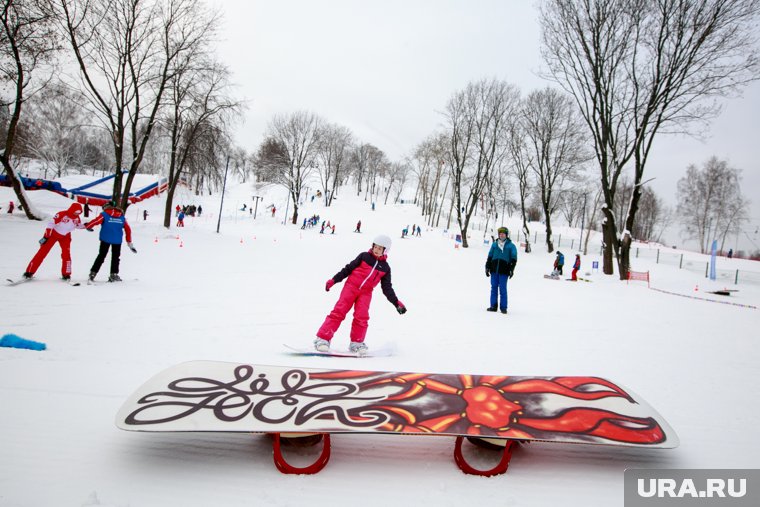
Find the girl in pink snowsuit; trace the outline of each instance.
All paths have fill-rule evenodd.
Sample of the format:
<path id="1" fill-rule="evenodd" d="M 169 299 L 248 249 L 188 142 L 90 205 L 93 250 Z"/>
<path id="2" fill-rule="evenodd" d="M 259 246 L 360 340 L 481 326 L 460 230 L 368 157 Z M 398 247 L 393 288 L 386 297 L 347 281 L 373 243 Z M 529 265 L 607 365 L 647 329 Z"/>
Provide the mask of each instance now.
<path id="1" fill-rule="evenodd" d="M 338 301 L 317 332 L 317 338 L 314 343 L 317 351 L 325 352 L 329 350 L 331 340 L 350 309 L 354 307 L 353 319 L 350 335 L 350 351 L 362 355 L 366 353 L 367 348 L 364 342 L 368 325 L 370 304 L 374 287 L 380 284 L 383 292 L 389 302 L 395 306 L 400 315 L 406 313 L 406 307 L 398 299 L 391 284 L 391 270 L 387 260 L 387 253 L 391 245 L 391 240 L 388 236 L 380 235 L 374 239 L 372 249 L 361 253 L 334 276 L 326 282 L 326 292 L 335 284 L 347 279 Z"/>

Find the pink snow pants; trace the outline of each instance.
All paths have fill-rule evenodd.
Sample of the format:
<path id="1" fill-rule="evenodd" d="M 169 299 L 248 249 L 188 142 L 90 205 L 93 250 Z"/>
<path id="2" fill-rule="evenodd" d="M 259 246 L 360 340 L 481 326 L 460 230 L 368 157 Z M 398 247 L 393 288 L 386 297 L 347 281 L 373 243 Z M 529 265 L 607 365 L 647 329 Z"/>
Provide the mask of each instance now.
<path id="1" fill-rule="evenodd" d="M 363 342 L 365 338 L 368 326 L 369 316 L 369 308 L 372 297 L 372 288 L 361 290 L 348 283 L 343 287 L 338 301 L 317 332 L 317 337 L 330 341 L 353 305 L 354 309 L 353 318 L 350 334 L 350 340 L 353 342 Z"/>

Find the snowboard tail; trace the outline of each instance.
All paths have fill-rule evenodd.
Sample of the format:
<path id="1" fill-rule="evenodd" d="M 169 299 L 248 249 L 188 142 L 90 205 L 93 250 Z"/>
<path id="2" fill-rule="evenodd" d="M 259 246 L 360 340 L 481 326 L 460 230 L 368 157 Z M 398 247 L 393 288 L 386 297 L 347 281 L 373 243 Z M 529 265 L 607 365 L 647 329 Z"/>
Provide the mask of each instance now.
<path id="1" fill-rule="evenodd" d="M 322 445 L 330 447 L 329 434 L 362 433 L 445 435 L 457 437 L 455 460 L 465 473 L 475 473 L 461 455 L 462 440 L 467 437 L 477 437 L 503 446 L 503 463 L 491 470 L 479 472 L 482 476 L 505 472 L 516 442 L 536 441 L 658 448 L 670 448 L 679 445 L 676 434 L 656 411 L 640 398 L 617 384 L 598 377 L 539 377 L 342 370 L 333 370 L 196 361 L 169 368 L 148 381 L 125 402 L 117 415 L 116 425 L 123 430 L 164 432 L 201 431 L 269 433 L 286 437 L 290 434 L 326 434 Z M 275 439 L 275 460 L 284 460 L 277 466 L 285 473 L 314 473 L 328 462 L 330 452 L 323 449 L 322 465 L 308 471 L 289 468 L 280 451 L 280 436 Z"/>

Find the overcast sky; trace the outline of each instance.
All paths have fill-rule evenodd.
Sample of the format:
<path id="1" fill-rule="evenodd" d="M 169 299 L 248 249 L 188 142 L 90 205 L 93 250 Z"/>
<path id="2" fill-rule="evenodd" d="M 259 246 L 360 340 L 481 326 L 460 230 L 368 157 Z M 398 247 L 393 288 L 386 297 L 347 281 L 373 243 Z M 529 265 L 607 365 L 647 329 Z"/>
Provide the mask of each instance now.
<path id="1" fill-rule="evenodd" d="M 472 81 L 488 78 L 503 79 L 518 86 L 523 93 L 551 84 L 538 76 L 543 64 L 539 52 L 540 37 L 535 2 L 526 0 L 214 0 L 224 15 L 220 56 L 231 68 L 238 94 L 249 101 L 244 123 L 237 131 L 236 142 L 251 152 L 257 150 L 267 125 L 274 114 L 307 110 L 351 129 L 360 141 L 372 143 L 394 160 L 401 159 L 441 125 L 441 113 L 452 94 Z M 752 202 L 751 223 L 745 228 L 760 249 L 760 234 L 753 234 L 760 225 L 760 83 L 753 83 L 740 98 L 725 101 L 722 115 L 712 123 L 710 135 L 705 141 L 666 135 L 655 140 L 655 151 L 646 168 L 645 178 L 656 178 L 650 185 L 670 204 L 675 203 L 676 183 L 690 163 L 701 164 L 714 154 L 743 171 L 744 193 Z M 674 236 L 667 240 L 674 244 L 682 242 Z"/>

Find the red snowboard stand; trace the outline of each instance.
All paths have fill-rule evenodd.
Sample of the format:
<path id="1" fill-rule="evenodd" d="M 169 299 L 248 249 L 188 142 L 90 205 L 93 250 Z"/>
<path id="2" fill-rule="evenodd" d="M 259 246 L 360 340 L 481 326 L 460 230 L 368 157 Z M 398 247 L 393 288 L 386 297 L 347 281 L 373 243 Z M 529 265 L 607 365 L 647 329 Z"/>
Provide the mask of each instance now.
<path id="1" fill-rule="evenodd" d="M 301 474 L 308 475 L 317 473 L 325 467 L 330 458 L 330 434 L 311 434 L 294 437 L 281 437 L 281 433 L 274 433 L 273 452 L 274 462 L 278 470 L 284 474 Z M 505 440 L 504 446 L 487 442 L 480 444 L 477 439 L 473 443 L 482 447 L 496 449 L 502 452 L 501 460 L 491 470 L 481 470 L 475 468 L 467 462 L 462 452 L 462 443 L 466 437 L 458 436 L 455 443 L 454 460 L 458 467 L 466 474 L 489 477 L 506 473 L 514 448 L 518 442 L 514 440 Z M 322 451 L 318 458 L 311 464 L 305 467 L 296 467 L 287 462 L 282 453 L 282 438 L 286 438 L 292 441 L 302 439 L 311 439 L 316 435 L 322 437 L 312 445 L 322 441 Z"/>

